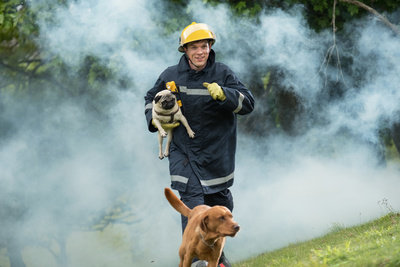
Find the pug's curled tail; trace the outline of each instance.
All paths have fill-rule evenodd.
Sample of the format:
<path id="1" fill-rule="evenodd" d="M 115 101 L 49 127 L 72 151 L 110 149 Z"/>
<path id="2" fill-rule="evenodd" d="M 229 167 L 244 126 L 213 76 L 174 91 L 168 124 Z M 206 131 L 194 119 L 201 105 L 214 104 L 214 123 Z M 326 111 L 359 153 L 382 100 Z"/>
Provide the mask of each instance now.
<path id="1" fill-rule="evenodd" d="M 191 211 L 191 209 L 184 204 L 172 191 L 170 188 L 165 188 L 165 194 L 166 198 L 172 207 L 184 216 L 187 217 L 188 217 Z"/>

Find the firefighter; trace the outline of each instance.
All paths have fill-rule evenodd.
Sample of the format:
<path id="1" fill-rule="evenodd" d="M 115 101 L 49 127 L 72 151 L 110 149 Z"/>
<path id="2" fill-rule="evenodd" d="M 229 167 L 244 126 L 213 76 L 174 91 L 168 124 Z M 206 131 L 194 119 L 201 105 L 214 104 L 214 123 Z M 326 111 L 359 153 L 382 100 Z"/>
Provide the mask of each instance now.
<path id="1" fill-rule="evenodd" d="M 191 139 L 182 125 L 174 128 L 174 135 L 169 154 L 169 168 L 172 188 L 178 191 L 182 201 L 190 208 L 203 204 L 211 206 L 218 205 L 225 206 L 232 211 L 234 206 L 233 200 L 229 187 L 233 186 L 234 178 L 236 145 L 237 139 L 237 115 L 246 115 L 253 111 L 255 102 L 252 94 L 231 69 L 227 65 L 215 61 L 215 53 L 212 47 L 216 40 L 216 36 L 209 26 L 203 23 L 193 23 L 184 28 L 180 37 L 178 50 L 183 53 L 178 64 L 167 68 L 160 75 L 154 85 L 145 96 L 145 114 L 149 131 L 156 132 L 157 130 L 152 123 L 152 102 L 155 95 L 160 91 L 166 89 L 166 84 L 174 84 L 179 93 L 178 98 L 183 113 L 195 134 L 195 138 Z M 223 253 L 220 259 L 220 266 L 231 266 Z M 184 230 L 188 219 L 182 216 L 182 230 Z M 191 266 L 204 266 L 202 261 L 196 262 Z M 172 128 L 177 125 L 168 125 Z"/>

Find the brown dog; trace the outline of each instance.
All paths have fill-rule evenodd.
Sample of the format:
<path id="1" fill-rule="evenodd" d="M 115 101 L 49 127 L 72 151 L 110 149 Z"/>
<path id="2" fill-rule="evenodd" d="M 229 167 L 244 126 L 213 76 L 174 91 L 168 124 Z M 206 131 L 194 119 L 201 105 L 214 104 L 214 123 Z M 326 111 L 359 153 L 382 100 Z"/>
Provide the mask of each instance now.
<path id="1" fill-rule="evenodd" d="M 162 159 L 165 157 L 168 157 L 170 144 L 172 140 L 173 134 L 172 136 L 173 128 L 163 128 L 162 125 L 167 123 L 172 125 L 180 120 L 185 127 L 189 136 L 193 139 L 195 134 L 189 126 L 186 119 L 182 113 L 178 104 L 175 95 L 171 91 L 166 89 L 161 91 L 157 93 L 153 101 L 153 109 L 152 111 L 153 123 L 158 130 L 159 152 L 159 158 Z M 162 146 L 163 140 L 167 135 L 167 141 L 164 153 L 162 153 Z"/>
<path id="2" fill-rule="evenodd" d="M 206 205 L 199 205 L 192 210 L 185 205 L 169 188 L 165 188 L 165 196 L 172 207 L 184 216 L 188 217 L 188 223 L 183 234 L 182 243 L 179 250 L 180 262 L 179 267 L 190 267 L 193 259 L 196 257 L 200 260 L 204 260 L 208 262 L 208 267 L 217 267 L 225 242 L 225 237 L 228 236 L 234 237 L 240 229 L 240 227 L 233 219 L 232 213 L 225 206 L 215 206 L 211 207 Z"/>

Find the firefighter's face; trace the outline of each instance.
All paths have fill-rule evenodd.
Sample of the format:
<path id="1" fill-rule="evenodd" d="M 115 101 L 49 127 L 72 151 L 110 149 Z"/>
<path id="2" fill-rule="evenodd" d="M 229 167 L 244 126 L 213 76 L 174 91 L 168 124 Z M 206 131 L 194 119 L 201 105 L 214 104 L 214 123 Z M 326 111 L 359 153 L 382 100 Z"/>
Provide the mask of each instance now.
<path id="1" fill-rule="evenodd" d="M 186 47 L 184 47 L 184 50 L 189 58 L 189 63 L 192 69 L 199 70 L 203 69 L 206 66 L 210 51 L 211 47 L 211 46 L 207 40 L 201 40 L 194 42 L 188 43 Z"/>

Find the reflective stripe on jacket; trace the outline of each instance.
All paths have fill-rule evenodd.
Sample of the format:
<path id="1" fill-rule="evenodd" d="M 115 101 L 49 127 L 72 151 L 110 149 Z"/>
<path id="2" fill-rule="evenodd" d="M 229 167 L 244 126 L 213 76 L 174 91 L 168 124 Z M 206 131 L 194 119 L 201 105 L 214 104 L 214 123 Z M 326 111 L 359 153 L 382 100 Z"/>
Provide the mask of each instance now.
<path id="1" fill-rule="evenodd" d="M 195 175 L 199 178 L 205 194 L 211 194 L 227 188 L 233 184 L 234 176 L 237 129 L 237 114 L 244 115 L 254 111 L 254 99 L 251 93 L 228 66 L 219 62 L 215 62 L 215 52 L 211 50 L 207 65 L 204 69 L 198 72 L 191 69 L 184 54 L 181 58 L 179 64 L 168 68 L 160 75 L 153 88 L 148 91 L 145 97 L 145 113 L 149 129 L 152 133 L 158 131 L 152 124 L 152 100 L 157 93 L 164 89 L 167 82 L 174 81 L 180 90 L 179 97 L 183 105 L 181 109 L 195 135 L 194 139 L 190 139 L 183 124 L 174 129 L 174 135 L 170 150 L 169 160 L 172 188 L 181 191 L 185 191 L 187 182 L 191 175 Z M 226 96 L 224 101 L 214 100 L 203 85 L 204 82 L 212 83 L 216 82 L 223 90 Z"/>

